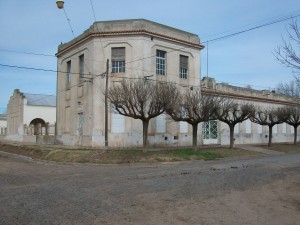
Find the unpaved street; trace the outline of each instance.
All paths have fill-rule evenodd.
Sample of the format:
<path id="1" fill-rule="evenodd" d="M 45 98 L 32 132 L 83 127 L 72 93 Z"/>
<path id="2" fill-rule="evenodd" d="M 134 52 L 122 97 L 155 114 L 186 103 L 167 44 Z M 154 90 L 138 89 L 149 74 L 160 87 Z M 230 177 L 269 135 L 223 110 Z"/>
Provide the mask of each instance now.
<path id="1" fill-rule="evenodd" d="M 82 224 L 192 224 L 268 225 L 294 225 L 299 224 L 300 218 L 300 153 L 244 159 L 208 162 L 198 161 L 180 163 L 136 165 L 116 165 L 112 166 L 63 164 L 28 161 L 0 154 L 0 225 L 61 224 L 67 225 Z"/>

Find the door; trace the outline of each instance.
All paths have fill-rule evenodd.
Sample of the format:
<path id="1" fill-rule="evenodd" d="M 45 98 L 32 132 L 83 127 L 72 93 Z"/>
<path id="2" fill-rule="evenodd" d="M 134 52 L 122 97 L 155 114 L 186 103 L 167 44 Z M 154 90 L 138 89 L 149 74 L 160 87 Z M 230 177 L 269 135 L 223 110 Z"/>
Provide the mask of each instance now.
<path id="1" fill-rule="evenodd" d="M 219 143 L 218 138 L 218 122 L 214 120 L 215 121 L 212 121 L 204 122 L 202 128 L 203 140 L 203 144 L 217 144 Z"/>
<path id="2" fill-rule="evenodd" d="M 83 113 L 78 113 L 78 133 L 79 141 L 79 145 L 82 145 L 83 143 Z"/>

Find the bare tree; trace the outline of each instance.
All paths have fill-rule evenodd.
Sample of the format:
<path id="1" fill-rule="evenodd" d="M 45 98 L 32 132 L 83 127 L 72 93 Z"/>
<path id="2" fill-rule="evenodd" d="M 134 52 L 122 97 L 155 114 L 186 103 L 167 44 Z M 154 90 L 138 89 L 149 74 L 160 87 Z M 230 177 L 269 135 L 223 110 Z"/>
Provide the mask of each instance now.
<path id="1" fill-rule="evenodd" d="M 212 95 L 201 95 L 200 90 L 194 90 L 192 91 L 188 90 L 183 93 L 177 98 L 171 98 L 173 99 L 169 105 L 168 104 L 167 112 L 172 118 L 173 120 L 178 121 L 183 121 L 188 123 L 192 125 L 193 131 L 193 147 L 197 147 L 197 138 L 198 124 L 202 122 L 216 119 L 217 113 L 219 106 L 220 98 Z"/>
<path id="2" fill-rule="evenodd" d="M 254 106 L 250 104 L 242 104 L 240 105 L 236 102 L 234 102 L 230 100 L 225 100 L 221 110 L 219 110 L 218 117 L 219 120 L 225 123 L 229 126 L 230 132 L 230 147 L 232 150 L 234 143 L 234 129 L 235 125 L 244 121 L 248 119 L 254 114 L 255 110 L 254 111 Z"/>
<path id="3" fill-rule="evenodd" d="M 297 54 L 296 49 L 300 50 L 299 49 L 300 43 L 300 28 L 296 20 L 293 20 L 289 25 L 287 29 L 288 36 L 288 40 L 283 39 L 282 37 L 283 43 L 282 45 L 277 47 L 274 54 L 278 61 L 284 65 L 290 68 L 296 73 L 297 73 L 299 77 L 300 69 L 300 58 L 299 51 Z"/>
<path id="4" fill-rule="evenodd" d="M 269 130 L 269 135 L 268 146 L 270 147 L 272 143 L 272 129 L 275 125 L 280 124 L 286 121 L 286 111 L 283 109 L 285 108 L 259 108 L 250 118 L 251 121 L 255 123 L 259 124 L 263 126 L 268 126 Z"/>
<path id="5" fill-rule="evenodd" d="M 298 106 L 289 106 L 285 108 L 286 112 L 286 120 L 285 122 L 290 125 L 293 126 L 294 130 L 294 144 L 298 143 L 297 142 L 297 129 L 300 124 L 300 107 Z"/>
<path id="6" fill-rule="evenodd" d="M 114 110 L 121 115 L 141 120 L 143 124 L 143 146 L 145 150 L 147 148 L 148 132 L 149 121 L 153 118 L 156 117 L 165 112 L 166 105 L 167 105 L 169 96 L 173 96 L 177 93 L 175 85 L 170 83 L 160 83 L 143 80 L 126 81 L 124 78 L 119 84 L 115 84 L 110 87 L 108 91 L 108 98 Z"/>
<path id="7" fill-rule="evenodd" d="M 295 77 L 295 80 L 288 82 L 285 83 L 281 82 L 281 83 L 277 85 L 276 91 L 279 93 L 284 94 L 291 97 L 300 98 L 300 81 L 298 77 Z"/>

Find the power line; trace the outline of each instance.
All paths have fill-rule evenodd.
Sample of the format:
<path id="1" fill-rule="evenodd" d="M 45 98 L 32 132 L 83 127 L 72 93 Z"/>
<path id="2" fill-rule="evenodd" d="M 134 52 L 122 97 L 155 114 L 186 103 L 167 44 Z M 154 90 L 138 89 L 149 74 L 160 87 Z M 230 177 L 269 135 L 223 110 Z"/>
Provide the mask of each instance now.
<path id="1" fill-rule="evenodd" d="M 39 56 L 54 57 L 56 58 L 56 56 L 54 55 L 39 53 L 27 52 L 22 51 L 18 51 L 10 50 L 0 49 L 1 52 L 7 52 L 21 54 L 34 55 Z"/>
<path id="2" fill-rule="evenodd" d="M 237 30 L 240 30 L 246 28 L 246 27 L 255 26 L 255 25 L 263 23 L 263 22 L 272 21 L 276 19 L 286 18 L 290 18 L 291 16 L 300 12 L 300 10 L 295 10 L 288 13 L 288 14 L 286 13 L 275 16 L 274 16 L 264 19 L 258 21 L 253 23 L 248 23 L 248 24 L 233 28 L 225 31 L 219 32 L 212 34 L 206 35 L 203 36 L 208 37 L 204 39 L 209 39 L 209 37 L 218 36 L 222 35 L 226 33 L 231 33 Z"/>
<path id="3" fill-rule="evenodd" d="M 96 18 L 93 4 L 92 0 L 90 0 L 90 2 L 92 9 L 93 14 L 95 22 L 96 22 Z"/>
<path id="4" fill-rule="evenodd" d="M 205 41 L 204 43 L 207 42 L 207 43 L 220 40 L 223 39 L 238 35 L 243 33 L 257 29 L 268 26 L 281 22 L 295 18 L 299 17 L 300 15 L 300 14 L 297 15 L 288 17 L 288 18 L 281 19 L 273 21 L 260 25 L 247 29 L 241 31 L 226 35 L 216 38 Z"/>
<path id="5" fill-rule="evenodd" d="M 29 67 L 19 66 L 3 64 L 0 63 L 0 66 L 8 67 L 13 68 L 24 69 L 31 70 L 49 72 L 51 72 L 58 73 L 56 72 L 68 74 L 67 73 L 69 72 L 64 71 L 60 71 L 48 69 L 39 68 Z M 254 85 L 237 83 L 231 82 L 218 81 L 216 82 L 222 83 L 226 83 L 236 85 L 245 86 L 249 85 L 255 87 L 263 88 L 267 89 L 274 90 L 275 88 L 263 86 Z M 99 77 L 103 77 L 103 74 L 94 74 L 88 73 L 90 74 L 82 74 L 84 75 L 91 76 L 95 78 Z M 126 68 L 128 69 L 139 70 L 150 73 L 153 71 L 147 71 L 142 69 L 130 68 Z M 127 77 L 121 77 L 114 75 L 113 76 L 111 72 L 110 75 L 112 77 L 130 79 Z M 178 74 L 172 74 L 168 73 L 167 76 L 174 76 L 178 77 Z M 74 75 L 78 75 L 81 73 L 73 72 L 70 74 Z M 189 77 L 191 78 L 199 80 L 201 80 L 201 78 L 193 77 Z M 193 87 L 197 87 L 197 85 L 189 85 L 187 86 Z M 140 79 L 140 78 L 133 78 L 136 79 Z M 84 77 L 82 78 L 86 78 L 88 77 Z M 90 79 L 92 78 L 87 78 Z"/>
<path id="6" fill-rule="evenodd" d="M 66 73 L 66 74 L 69 72 L 63 71 L 54 70 L 50 69 L 36 68 L 32 67 L 18 66 L 14 65 L 2 64 L 0 62 L 0 66 L 13 68 L 22 69 L 33 70 L 38 71 L 51 72 L 58 73 L 56 72 L 62 73 Z M 86 74 L 82 74 L 85 75 L 93 76 L 97 77 L 103 75 L 101 74 L 93 74 L 90 73 Z M 71 73 L 72 75 L 79 74 L 81 73 L 74 72 Z"/>
<path id="7" fill-rule="evenodd" d="M 234 36 L 250 31 L 257 29 L 275 24 L 281 22 L 291 19 L 296 18 L 300 16 L 300 14 L 294 16 L 293 15 L 287 18 L 277 20 L 273 21 L 260 25 L 247 29 L 233 33 L 216 38 L 204 41 L 204 42 L 201 43 L 207 43 L 216 41 L 228 38 Z M 44 56 L 48 56 L 55 57 L 54 55 L 39 53 L 26 52 L 9 50 L 0 49 L 0 51 L 10 52 L 14 53 L 27 54 Z M 125 63 L 126 64 L 127 64 L 143 60 L 148 59 L 154 57 L 156 57 L 156 55 L 152 55 L 147 57 L 146 57 L 130 61 Z M 185 49 L 187 47 L 184 47 L 169 51 L 166 52 L 169 53 Z M 70 28 L 74 37 L 75 38 L 73 30 L 70 23 L 70 20 L 66 14 L 65 14 L 70 26 Z M 87 60 L 90 61 L 96 61 L 98 60 Z M 98 61 L 100 62 L 105 62 L 103 61 Z M 103 43 L 100 40 L 101 44 Z M 89 0 L 91 1 L 93 0 Z"/>

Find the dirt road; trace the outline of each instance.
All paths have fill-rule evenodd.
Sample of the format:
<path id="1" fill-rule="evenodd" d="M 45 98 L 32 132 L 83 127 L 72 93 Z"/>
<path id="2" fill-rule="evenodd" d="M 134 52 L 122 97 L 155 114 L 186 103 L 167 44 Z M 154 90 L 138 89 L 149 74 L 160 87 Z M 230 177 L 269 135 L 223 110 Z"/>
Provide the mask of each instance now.
<path id="1" fill-rule="evenodd" d="M 172 224 L 197 224 L 214 225 L 219 224 L 242 225 L 294 225 L 299 224 L 300 218 L 300 153 L 289 154 L 256 158 L 209 162 L 197 161 L 180 163 L 136 165 L 113 165 L 115 166 L 61 164 L 40 162 L 8 157 L 0 154 L 0 225 L 6 225 L 75 224 Z"/>

